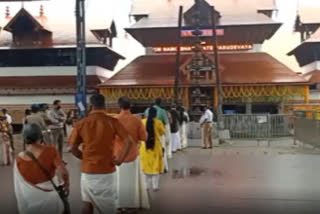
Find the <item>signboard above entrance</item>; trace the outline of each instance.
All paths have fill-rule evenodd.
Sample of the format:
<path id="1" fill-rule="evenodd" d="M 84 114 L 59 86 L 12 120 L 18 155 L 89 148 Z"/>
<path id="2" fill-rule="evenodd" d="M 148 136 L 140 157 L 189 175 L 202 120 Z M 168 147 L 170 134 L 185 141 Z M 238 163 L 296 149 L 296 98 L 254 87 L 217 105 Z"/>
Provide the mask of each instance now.
<path id="1" fill-rule="evenodd" d="M 252 50 L 253 48 L 253 44 L 230 44 L 226 45 L 218 45 L 218 50 L 221 51 L 243 51 Z M 157 47 L 153 47 L 152 49 L 154 53 L 169 53 L 176 52 L 178 48 L 177 46 L 161 46 Z M 181 46 L 181 52 L 191 52 L 194 47 L 195 46 Z M 203 52 L 204 51 L 213 51 L 213 46 L 211 45 L 202 45 Z"/>
<path id="2" fill-rule="evenodd" d="M 193 31 L 194 32 L 195 30 L 193 29 L 185 29 L 181 30 L 181 37 L 194 37 Z M 200 37 L 209 37 L 213 36 L 213 30 L 211 29 L 200 29 L 201 34 Z M 223 36 L 224 34 L 224 29 L 217 29 L 216 31 L 216 35 L 219 36 Z"/>

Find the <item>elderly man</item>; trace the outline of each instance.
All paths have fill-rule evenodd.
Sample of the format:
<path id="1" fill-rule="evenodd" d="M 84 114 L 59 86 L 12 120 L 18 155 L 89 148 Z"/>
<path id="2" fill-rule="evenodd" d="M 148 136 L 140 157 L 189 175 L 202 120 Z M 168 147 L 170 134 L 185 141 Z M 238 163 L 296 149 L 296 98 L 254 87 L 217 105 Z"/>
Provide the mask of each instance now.
<path id="1" fill-rule="evenodd" d="M 105 107 L 105 99 L 103 95 L 99 94 L 95 94 L 90 98 L 90 102 L 92 110 L 87 117 L 75 123 L 74 128 L 69 139 L 69 141 L 73 155 L 82 160 L 81 191 L 82 199 L 83 203 L 82 214 L 93 214 L 95 208 L 97 213 L 102 213 L 115 214 L 117 209 L 117 186 L 116 165 L 120 166 L 125 160 L 131 145 L 131 140 L 126 130 L 119 121 L 119 120 L 107 115 Z M 113 156 L 114 146 L 114 140 L 116 136 L 120 138 L 120 140 L 116 142 L 123 148 L 119 154 L 115 157 Z M 79 148 L 82 143 L 82 150 Z"/>
<path id="2" fill-rule="evenodd" d="M 118 178 L 119 206 L 124 212 L 128 209 L 148 208 L 150 207 L 147 195 L 147 189 L 141 177 L 139 153 L 140 141 L 147 141 L 147 133 L 145 128 L 140 118 L 132 114 L 130 110 L 131 106 L 130 98 L 126 97 L 121 97 L 118 101 L 121 110 L 120 114 L 116 116 L 119 121 L 127 130 L 129 135 L 133 141 L 133 145 L 131 146 L 128 154 L 124 161 L 124 164 L 118 168 Z M 115 155 L 117 158 L 123 149 L 122 146 L 123 144 L 117 142 L 121 140 L 118 136 L 115 141 Z"/>

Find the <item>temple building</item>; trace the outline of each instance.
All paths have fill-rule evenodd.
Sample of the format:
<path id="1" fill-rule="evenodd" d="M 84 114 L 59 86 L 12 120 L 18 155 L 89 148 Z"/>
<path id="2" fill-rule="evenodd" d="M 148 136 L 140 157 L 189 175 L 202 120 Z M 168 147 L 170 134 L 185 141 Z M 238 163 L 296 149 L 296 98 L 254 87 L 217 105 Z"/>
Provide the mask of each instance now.
<path id="1" fill-rule="evenodd" d="M 320 19 L 318 15 L 319 7 L 307 8 L 309 7 L 302 7 L 298 9 L 295 28 L 295 32 L 299 32 L 301 35 L 301 43 L 291 51 L 287 54 L 290 56 L 294 56 L 299 64 L 301 68 L 301 72 L 303 77 L 310 83 L 310 103 L 316 104 L 320 102 Z"/>
<path id="2" fill-rule="evenodd" d="M 9 109 L 13 115 L 16 123 L 21 123 L 21 119 L 23 115 L 24 109 L 28 108 L 32 103 L 47 103 L 51 104 L 55 99 L 59 99 L 67 106 L 74 106 L 76 89 L 76 76 L 77 72 L 76 63 L 76 30 L 74 13 L 69 11 L 75 11 L 73 7 L 68 10 L 62 7 L 58 17 L 56 8 L 50 8 L 53 4 L 41 2 L 27 3 L 23 6 L 19 3 L 2 3 L 0 5 L 1 26 L 0 37 L 0 107 Z M 88 15 L 87 21 L 86 36 L 87 48 L 86 52 L 87 66 L 87 91 L 89 95 L 97 91 L 97 85 L 108 79 L 120 59 L 125 58 L 112 49 L 113 40 L 117 35 L 115 23 L 110 17 L 105 17 L 100 14 L 96 14 L 92 11 L 87 11 Z M 56 1 L 56 7 L 60 1 Z"/>
<path id="3" fill-rule="evenodd" d="M 288 53 L 289 56 L 294 56 L 299 64 L 301 68 L 301 72 L 303 77 L 310 83 L 310 103 L 320 103 L 320 19 L 317 13 L 320 9 L 318 6 L 313 8 L 299 8 L 295 30 L 295 31 L 300 33 L 302 41 L 298 46 Z"/>
<path id="4" fill-rule="evenodd" d="M 295 23 L 295 32 L 299 32 L 301 36 L 300 37 L 302 42 L 310 38 L 312 34 L 314 34 L 320 26 L 320 18 L 318 18 L 319 11 L 320 7 L 300 7 L 299 9 L 298 7 L 297 15 Z"/>
<path id="5" fill-rule="evenodd" d="M 187 0 L 183 1 L 165 0 L 155 0 L 152 4 L 148 4 L 146 0 L 135 0 L 131 15 L 137 22 L 125 30 L 145 47 L 146 55 L 138 57 L 114 76 L 100 86 L 100 91 L 106 95 L 110 110 L 116 111 L 116 99 L 120 96 L 130 96 L 134 101 L 135 111 L 140 112 L 158 97 L 164 98 L 168 103 L 173 102 L 176 64 L 176 53 L 180 44 L 181 56 L 179 65 L 179 102 L 191 110 L 198 101 L 203 105 L 217 106 L 216 76 L 214 70 L 216 66 L 213 53 L 213 32 L 218 36 L 219 64 L 221 76 L 223 103 L 224 112 L 245 113 L 277 113 L 281 112 L 282 107 L 288 100 L 297 99 L 308 103 L 309 89 L 309 83 L 302 77 L 268 54 L 261 51 L 264 41 L 270 39 L 282 25 L 273 19 L 278 11 L 273 0 L 254 1 L 248 0 L 231 1 L 217 0 Z M 195 46 L 191 14 L 196 14 L 195 8 L 200 8 L 201 51 L 196 52 L 205 70 L 197 83 L 200 87 L 199 93 L 194 91 L 193 66 L 194 50 L 200 47 Z M 178 12 L 180 3 L 184 9 L 182 29 L 179 33 L 178 25 Z M 212 11 L 211 6 L 215 6 L 214 15 L 216 19 L 217 26 L 216 33 L 211 26 L 210 15 L 208 11 Z"/>

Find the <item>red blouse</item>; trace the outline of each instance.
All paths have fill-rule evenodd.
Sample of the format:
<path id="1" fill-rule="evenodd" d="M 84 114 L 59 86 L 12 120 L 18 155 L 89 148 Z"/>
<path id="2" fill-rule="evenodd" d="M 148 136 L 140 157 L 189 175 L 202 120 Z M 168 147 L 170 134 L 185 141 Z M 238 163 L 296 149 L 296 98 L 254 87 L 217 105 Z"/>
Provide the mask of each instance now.
<path id="1" fill-rule="evenodd" d="M 18 156 L 17 156 L 16 160 L 17 162 L 17 166 L 20 173 L 24 178 L 26 181 L 32 184 L 37 184 L 45 182 L 49 181 L 48 180 L 47 176 L 42 172 L 38 165 L 34 161 L 30 160 L 25 160 Z M 55 175 L 56 169 L 61 163 L 62 165 L 62 160 L 55 147 L 53 146 L 44 146 L 43 150 L 39 156 L 37 158 L 40 163 L 50 174 L 50 175 L 52 179 Z"/>

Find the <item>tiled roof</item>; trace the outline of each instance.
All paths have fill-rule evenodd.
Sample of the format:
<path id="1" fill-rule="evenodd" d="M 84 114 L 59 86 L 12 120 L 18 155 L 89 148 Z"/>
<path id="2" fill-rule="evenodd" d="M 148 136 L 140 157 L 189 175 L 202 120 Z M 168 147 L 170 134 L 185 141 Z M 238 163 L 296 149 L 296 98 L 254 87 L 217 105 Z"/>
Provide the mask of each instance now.
<path id="1" fill-rule="evenodd" d="M 308 82 L 304 78 L 295 73 L 283 64 L 271 56 L 265 53 L 230 53 L 226 54 L 220 54 L 220 62 L 222 70 L 222 82 L 225 85 L 258 84 L 299 84 Z M 151 86 L 172 86 L 174 83 L 175 61 L 175 55 L 154 55 L 139 57 L 106 82 L 101 85 L 101 87 L 126 87 Z M 185 76 L 182 76 L 180 81 L 182 85 L 187 85 L 189 84 Z M 181 65 L 191 56 L 189 55 L 182 55 Z"/>
<path id="2" fill-rule="evenodd" d="M 207 0 L 208 3 L 215 6 L 217 11 L 219 11 L 221 15 L 220 24 L 222 26 L 235 25 L 246 25 L 267 24 L 271 24 L 275 23 L 273 20 L 262 14 L 258 14 L 258 10 L 275 9 L 274 4 L 272 0 L 261 0 L 257 1 L 247 0 L 228 1 L 224 0 Z M 138 15 L 143 14 L 147 16 L 129 28 L 135 29 L 140 28 L 171 27 L 176 27 L 178 22 L 178 7 L 182 4 L 184 7 L 185 12 L 194 4 L 194 0 L 186 0 L 182 1 L 174 0 L 169 1 L 167 0 L 153 0 L 151 5 L 148 0 L 134 0 L 132 15 Z"/>
<path id="3" fill-rule="evenodd" d="M 52 33 L 53 45 L 71 45 L 76 44 L 76 23 L 73 3 L 71 8 L 65 8 L 64 0 L 52 0 L 48 2 L 44 1 L 40 2 L 35 2 L 25 5 L 25 10 L 35 18 L 42 25 Z M 93 8 L 88 7 L 86 13 L 87 13 L 86 26 L 86 36 L 87 44 L 102 44 L 91 31 L 98 29 L 110 29 L 113 19 L 113 17 L 109 14 L 102 14 L 98 12 L 92 10 L 96 8 Z M 21 3 L 17 3 L 3 2 L 0 1 L 0 27 L 2 28 L 7 25 L 10 21 L 21 9 Z M 12 34 L 2 29 L 0 31 L 0 46 L 7 46 L 11 44 L 12 38 Z M 10 17 L 5 19 L 5 12 L 7 5 L 10 9 Z M 43 11 L 44 15 L 40 17 L 40 5 L 44 5 Z M 56 8 L 61 8 L 60 11 Z M 71 6 L 68 3 L 67 6 Z"/>
<path id="4" fill-rule="evenodd" d="M 305 7 L 299 8 L 298 13 L 298 14 L 300 17 L 300 19 L 301 23 L 306 24 L 318 24 L 320 23 L 320 19 L 319 14 L 320 7 L 319 6 L 317 7 L 308 7 L 310 8 Z"/>
<path id="5" fill-rule="evenodd" d="M 151 5 L 149 0 L 134 0 L 133 9 L 132 14 L 148 14 L 151 18 L 166 17 L 171 16 L 169 17 L 176 16 L 177 18 L 178 8 L 181 4 L 184 6 L 184 11 L 186 11 L 194 4 L 194 0 L 153 0 Z M 241 15 L 256 14 L 258 10 L 263 10 L 276 9 L 273 0 L 254 0 L 256 1 L 248 0 L 207 0 L 208 4 L 215 6 L 218 11 L 223 15 L 231 14 L 236 15 Z"/>
<path id="6" fill-rule="evenodd" d="M 304 75 L 305 78 L 311 83 L 320 83 L 320 70 L 316 70 L 311 72 L 310 72 Z"/>

